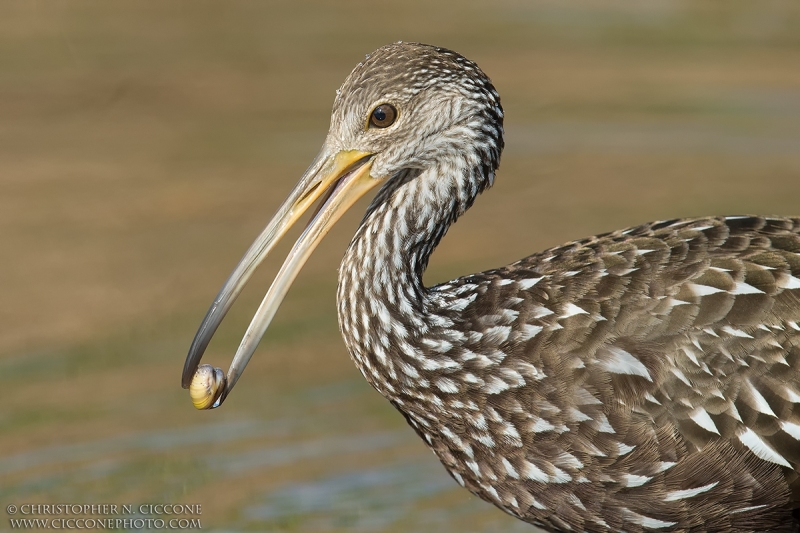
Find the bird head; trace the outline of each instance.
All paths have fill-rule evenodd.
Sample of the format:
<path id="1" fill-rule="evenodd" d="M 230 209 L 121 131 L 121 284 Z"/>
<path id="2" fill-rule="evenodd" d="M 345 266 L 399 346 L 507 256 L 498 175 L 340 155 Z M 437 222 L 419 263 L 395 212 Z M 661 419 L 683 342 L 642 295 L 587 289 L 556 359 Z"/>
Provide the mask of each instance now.
<path id="1" fill-rule="evenodd" d="M 462 156 L 466 147 L 485 149 L 502 145 L 502 112 L 499 96 L 488 78 L 475 63 L 450 50 L 416 43 L 397 43 L 381 47 L 356 66 L 338 91 L 333 106 L 330 129 L 324 146 L 330 150 L 355 150 L 370 154 L 372 158 L 371 175 L 377 179 L 387 179 L 406 169 L 423 170 L 439 161 Z"/>

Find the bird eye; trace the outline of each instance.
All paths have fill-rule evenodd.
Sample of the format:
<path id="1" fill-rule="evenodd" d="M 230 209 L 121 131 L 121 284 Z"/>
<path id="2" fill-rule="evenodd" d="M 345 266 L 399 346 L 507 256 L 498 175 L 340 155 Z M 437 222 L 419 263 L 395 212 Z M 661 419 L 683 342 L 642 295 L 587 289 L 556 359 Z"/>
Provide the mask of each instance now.
<path id="1" fill-rule="evenodd" d="M 369 127 L 384 128 L 389 127 L 395 122 L 397 115 L 397 111 L 395 107 L 390 104 L 381 104 L 372 111 L 369 122 Z"/>

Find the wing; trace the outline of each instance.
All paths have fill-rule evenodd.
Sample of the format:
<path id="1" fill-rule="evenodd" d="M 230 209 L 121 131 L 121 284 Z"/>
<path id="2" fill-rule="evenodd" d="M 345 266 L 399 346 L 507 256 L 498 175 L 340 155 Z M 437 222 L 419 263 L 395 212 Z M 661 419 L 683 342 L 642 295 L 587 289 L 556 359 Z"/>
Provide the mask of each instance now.
<path id="1" fill-rule="evenodd" d="M 460 436 L 473 442 L 474 465 L 495 464 L 492 472 L 472 471 L 452 445 L 448 445 L 456 470 L 460 464 L 471 490 L 523 517 L 549 527 L 636 529 L 693 528 L 709 531 L 775 531 L 784 515 L 764 513 L 764 508 L 790 509 L 800 498 L 797 472 L 800 460 L 800 218 L 730 217 L 659 222 L 572 243 L 537 254 L 504 268 L 456 280 L 433 290 L 442 296 L 437 307 L 466 334 L 458 350 L 450 353 L 462 365 L 452 379 L 466 385 L 478 409 L 459 411 Z M 520 485 L 527 487 L 528 496 L 518 496 Z"/>

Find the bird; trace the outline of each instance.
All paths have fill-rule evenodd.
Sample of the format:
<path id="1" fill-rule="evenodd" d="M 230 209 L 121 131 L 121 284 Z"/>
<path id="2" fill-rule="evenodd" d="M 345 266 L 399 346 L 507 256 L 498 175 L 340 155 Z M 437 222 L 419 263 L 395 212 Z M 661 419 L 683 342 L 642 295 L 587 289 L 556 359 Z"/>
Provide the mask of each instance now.
<path id="1" fill-rule="evenodd" d="M 478 65 L 452 50 L 418 43 L 397 42 L 378 49 L 357 65 L 336 93 L 329 130 L 321 151 L 225 283 L 200 326 L 185 362 L 182 381 L 199 409 L 218 407 L 232 390 L 298 271 L 327 231 L 357 199 L 377 189 L 341 261 L 336 298 L 340 330 L 353 362 L 366 380 L 398 410 L 458 484 L 515 517 L 551 532 L 796 532 L 800 494 L 800 216 L 718 216 L 657 221 L 578 240 L 534 254 L 509 265 L 426 287 L 422 280 L 430 255 L 451 226 L 494 181 L 504 144 L 503 110 L 497 89 Z M 312 217 L 286 259 L 249 326 L 227 374 L 200 361 L 210 339 L 255 268 L 293 224 L 316 204 Z"/>

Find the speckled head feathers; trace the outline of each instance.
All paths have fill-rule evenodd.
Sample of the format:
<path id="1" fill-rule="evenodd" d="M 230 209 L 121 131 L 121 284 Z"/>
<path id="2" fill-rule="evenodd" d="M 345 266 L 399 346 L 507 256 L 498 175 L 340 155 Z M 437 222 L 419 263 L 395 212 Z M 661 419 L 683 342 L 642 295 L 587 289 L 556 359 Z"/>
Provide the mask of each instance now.
<path id="1" fill-rule="evenodd" d="M 405 169 L 425 169 L 436 163 L 462 154 L 465 146 L 471 146 L 480 152 L 479 157 L 493 172 L 498 165 L 503 143 L 503 113 L 498 94 L 488 77 L 475 63 L 450 50 L 422 44 L 397 42 L 378 49 L 356 66 L 338 91 L 333 107 L 328 143 L 341 149 L 356 149 L 375 154 L 373 172 L 376 177 L 388 178 Z M 380 129 L 367 127 L 369 115 L 375 107 L 386 102 L 398 109 L 398 118 L 391 127 Z M 492 183 L 480 185 L 480 191 Z"/>

